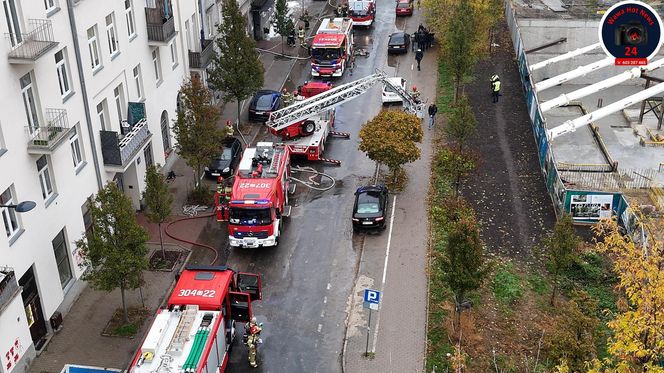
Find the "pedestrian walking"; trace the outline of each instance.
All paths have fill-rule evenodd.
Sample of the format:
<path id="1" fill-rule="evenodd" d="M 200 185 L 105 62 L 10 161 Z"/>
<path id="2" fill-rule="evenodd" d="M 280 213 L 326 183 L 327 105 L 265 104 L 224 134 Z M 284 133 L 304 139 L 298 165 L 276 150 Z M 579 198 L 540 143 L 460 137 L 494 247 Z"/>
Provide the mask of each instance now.
<path id="1" fill-rule="evenodd" d="M 301 47 L 306 47 L 305 40 L 305 31 L 302 25 L 301 24 L 298 28 L 298 37 L 299 43 Z"/>
<path id="2" fill-rule="evenodd" d="M 424 54 L 423 55 L 422 49 L 419 49 L 418 47 L 416 54 L 415 53 L 415 58 L 417 62 L 417 67 L 419 72 L 421 70 L 420 68 L 420 64 Z"/>
<path id="3" fill-rule="evenodd" d="M 428 49 L 432 47 L 433 39 L 433 33 L 431 32 L 426 32 L 425 36 L 425 40 L 426 48 Z"/>
<path id="4" fill-rule="evenodd" d="M 411 52 L 414 52 L 419 45 L 420 32 L 414 32 L 413 34 L 411 46 Z"/>
<path id="5" fill-rule="evenodd" d="M 430 120 L 429 123 L 429 127 L 427 128 L 431 129 L 434 126 L 435 122 L 435 116 L 438 110 L 436 105 L 434 104 L 436 103 L 431 103 L 428 108 L 428 112 Z"/>
<path id="6" fill-rule="evenodd" d="M 418 32 L 421 32 L 426 31 L 426 28 L 421 24 L 419 24 L 418 28 Z"/>
<path id="7" fill-rule="evenodd" d="M 498 75 L 496 74 L 491 77 L 490 82 L 491 80 L 492 96 L 492 102 L 496 104 L 499 100 L 501 83 Z"/>

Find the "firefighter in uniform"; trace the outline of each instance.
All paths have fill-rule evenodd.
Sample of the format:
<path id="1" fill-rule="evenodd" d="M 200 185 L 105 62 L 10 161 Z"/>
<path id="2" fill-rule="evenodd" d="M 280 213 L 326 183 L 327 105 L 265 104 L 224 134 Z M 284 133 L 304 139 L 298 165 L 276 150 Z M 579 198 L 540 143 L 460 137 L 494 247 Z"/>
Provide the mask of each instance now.
<path id="1" fill-rule="evenodd" d="M 305 40 L 305 32 L 304 28 L 300 25 L 298 28 L 298 32 L 297 34 L 299 42 L 301 47 L 306 47 Z"/>
<path id="2" fill-rule="evenodd" d="M 224 133 L 226 137 L 232 137 L 234 133 L 234 128 L 233 130 L 232 122 L 229 120 L 228 119 L 225 123 L 224 129 Z"/>
<path id="3" fill-rule="evenodd" d="M 293 102 L 293 97 L 290 92 L 286 89 L 284 88 L 282 92 L 282 98 L 285 106 L 290 106 Z"/>
<path id="4" fill-rule="evenodd" d="M 257 344 L 261 343 L 260 338 L 260 333 L 262 330 L 261 325 L 257 323 L 256 317 L 252 317 L 251 321 L 245 325 L 245 331 L 247 336 L 246 343 L 249 351 L 248 355 L 248 359 L 250 366 L 254 367 L 258 366 L 256 359 L 257 349 Z"/>
<path id="5" fill-rule="evenodd" d="M 228 182 L 221 175 L 217 179 L 217 192 L 220 196 L 219 200 L 221 215 L 223 220 L 228 220 L 229 205 L 232 195 L 232 188 Z"/>

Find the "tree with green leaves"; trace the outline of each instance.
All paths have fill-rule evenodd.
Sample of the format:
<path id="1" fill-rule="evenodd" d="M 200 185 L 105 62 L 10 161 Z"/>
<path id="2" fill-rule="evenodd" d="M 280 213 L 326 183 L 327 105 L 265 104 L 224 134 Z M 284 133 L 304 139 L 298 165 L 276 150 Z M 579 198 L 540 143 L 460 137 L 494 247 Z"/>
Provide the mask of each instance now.
<path id="1" fill-rule="evenodd" d="M 419 159 L 421 153 L 416 144 L 422 141 L 423 133 L 421 126 L 421 120 L 414 115 L 398 111 L 391 111 L 383 110 L 376 117 L 364 124 L 359 133 L 359 150 L 365 152 L 369 158 L 377 162 L 387 165 L 395 178 L 401 168 L 405 164 Z"/>
<path id="2" fill-rule="evenodd" d="M 114 182 L 110 182 L 102 189 L 98 193 L 95 198 L 88 201 L 88 205 L 92 222 L 92 230 L 87 236 L 76 241 L 76 245 L 82 254 L 87 270 L 83 276 L 84 280 L 89 282 L 94 289 L 110 292 L 119 288 L 121 295 L 124 321 L 129 323 L 125 295 L 125 291 L 135 289 L 143 284 L 143 272 L 148 266 L 146 242 L 148 238 L 148 232 L 137 223 L 135 213 L 131 201 L 118 187 Z"/>
<path id="3" fill-rule="evenodd" d="M 179 153 L 185 160 L 188 165 L 194 169 L 196 177 L 196 189 L 204 188 L 199 182 L 201 178 L 203 168 L 214 156 L 219 154 L 225 137 L 224 131 L 217 126 L 220 115 L 219 110 L 212 102 L 210 91 L 204 87 L 200 79 L 195 76 L 181 87 L 181 107 L 174 122 L 173 131 L 178 144 Z"/>
<path id="4" fill-rule="evenodd" d="M 449 224 L 448 238 L 438 244 L 443 246 L 444 256 L 440 262 L 444 280 L 454 294 L 455 306 L 455 316 L 454 320 L 455 330 L 460 324 L 461 313 L 468 292 L 478 289 L 488 275 L 489 269 L 484 257 L 484 246 L 480 238 L 478 224 L 473 214 L 468 214 Z"/>
<path id="5" fill-rule="evenodd" d="M 439 150 L 434 159 L 434 167 L 437 172 L 445 177 L 449 180 L 454 183 L 455 189 L 455 196 L 459 196 L 459 191 L 462 179 L 468 177 L 477 166 L 479 161 L 478 157 L 475 153 L 465 149 L 460 149 L 448 146 L 444 146 Z"/>
<path id="6" fill-rule="evenodd" d="M 444 34 L 442 34 L 443 40 L 441 44 L 443 57 L 453 76 L 454 88 L 454 99 L 455 103 L 459 99 L 461 88 L 466 78 L 472 76 L 478 57 L 473 49 L 476 42 L 478 25 L 477 12 L 468 1 L 461 1 L 453 6 L 447 27 Z"/>
<path id="7" fill-rule="evenodd" d="M 580 237 L 575 232 L 571 215 L 565 213 L 556 224 L 552 232 L 543 240 L 543 244 L 546 250 L 548 259 L 548 264 L 552 277 L 552 291 L 550 300 L 550 304 L 553 306 L 555 302 L 555 298 L 559 287 L 559 279 L 561 272 L 570 266 L 573 262 L 581 241 Z"/>
<path id="8" fill-rule="evenodd" d="M 448 137 L 455 142 L 458 146 L 460 152 L 470 139 L 470 138 L 476 134 L 476 119 L 466 94 L 462 94 L 457 101 L 452 107 L 451 110 L 447 116 L 448 120 L 444 130 Z"/>
<path id="9" fill-rule="evenodd" d="M 239 123 L 241 111 L 241 101 L 249 97 L 263 86 L 264 80 L 264 68 L 255 49 L 256 45 L 253 39 L 248 36 L 246 30 L 246 18 L 241 14 L 237 0 L 223 0 L 222 7 L 222 21 L 218 27 L 219 35 L 216 39 L 217 49 L 213 58 L 213 63 L 209 71 L 208 79 L 218 90 L 222 91 L 222 98 L 225 103 L 237 101 L 237 118 Z"/>
<path id="10" fill-rule="evenodd" d="M 283 55 L 284 53 L 284 37 L 287 37 L 292 30 L 294 25 L 288 14 L 288 8 L 286 0 L 276 0 L 275 6 L 274 21 L 273 25 L 276 31 L 281 37 L 281 49 Z"/>
<path id="11" fill-rule="evenodd" d="M 165 177 L 154 164 L 147 168 L 145 178 L 146 187 L 143 193 L 143 197 L 145 202 L 146 207 L 145 216 L 150 222 L 158 224 L 160 244 L 163 259 L 166 260 L 166 253 L 163 245 L 162 224 L 167 221 L 171 213 L 171 208 L 174 198 L 170 192 Z"/>

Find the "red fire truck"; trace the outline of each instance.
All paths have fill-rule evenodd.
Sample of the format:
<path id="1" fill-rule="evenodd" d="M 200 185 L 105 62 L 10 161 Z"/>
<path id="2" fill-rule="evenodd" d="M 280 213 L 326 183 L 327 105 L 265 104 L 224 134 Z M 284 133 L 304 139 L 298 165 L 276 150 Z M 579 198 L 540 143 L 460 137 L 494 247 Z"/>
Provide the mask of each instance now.
<path id="1" fill-rule="evenodd" d="M 288 196 L 290 184 L 290 155 L 287 147 L 283 145 L 276 145 L 270 142 L 259 142 L 255 147 L 245 149 L 234 179 L 230 195 L 221 188 L 215 195 L 215 201 L 218 221 L 228 221 L 229 237 L 229 242 L 232 247 L 248 247 L 252 248 L 272 246 L 278 245 L 281 234 L 283 218 L 290 215 L 291 208 L 288 204 Z M 290 192 L 294 192 L 294 185 Z"/>
<path id="2" fill-rule="evenodd" d="M 196 267 L 192 266 L 185 269 L 181 274 L 165 308 L 158 310 L 150 329 L 134 358 L 129 369 L 129 373 L 168 372 L 186 372 L 197 373 L 224 372 L 227 366 L 236 331 L 235 322 L 248 322 L 252 317 L 251 306 L 252 302 L 261 299 L 261 290 L 260 275 L 236 272 L 224 266 L 208 267 Z"/>
<path id="3" fill-rule="evenodd" d="M 349 16 L 353 21 L 353 26 L 363 26 L 370 27 L 373 23 L 375 18 L 376 10 L 376 4 L 375 0 L 348 0 L 348 10 Z"/>
<path id="4" fill-rule="evenodd" d="M 342 76 L 353 54 L 353 36 L 352 32 L 353 20 L 349 18 L 329 18 L 323 19 L 317 33 L 314 37 L 311 46 L 311 70 L 312 76 L 317 76 L 340 77 Z"/>

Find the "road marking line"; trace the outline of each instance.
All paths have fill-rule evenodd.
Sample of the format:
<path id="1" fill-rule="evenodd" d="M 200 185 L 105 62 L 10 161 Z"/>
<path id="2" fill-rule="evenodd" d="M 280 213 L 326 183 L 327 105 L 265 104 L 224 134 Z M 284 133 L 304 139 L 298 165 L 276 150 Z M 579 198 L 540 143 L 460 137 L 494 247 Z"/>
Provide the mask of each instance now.
<path id="1" fill-rule="evenodd" d="M 325 296 L 323 301 L 324 303 L 325 304 L 326 304 L 328 300 L 327 297 L 328 296 Z"/>
<path id="2" fill-rule="evenodd" d="M 322 324 L 318 324 L 317 331 L 320 333 L 322 329 Z"/>
<path id="3" fill-rule="evenodd" d="M 328 283 L 327 286 L 327 290 L 330 290 L 331 288 L 331 283 Z"/>
<path id="4" fill-rule="evenodd" d="M 324 309 L 321 313 L 320 317 L 323 318 L 324 318 L 325 314 L 325 310 Z"/>
<path id="5" fill-rule="evenodd" d="M 389 230 L 386 251 L 384 265 L 382 280 L 380 291 L 384 301 L 384 290 L 388 265 L 389 255 L 391 243 L 391 239 L 393 231 L 393 226 L 395 213 L 396 203 L 396 194 L 393 199 L 392 213 L 391 213 Z M 381 313 L 377 311 L 377 317 L 373 335 L 373 340 L 371 352 L 375 353 L 378 333 L 380 321 L 380 317 Z"/>

